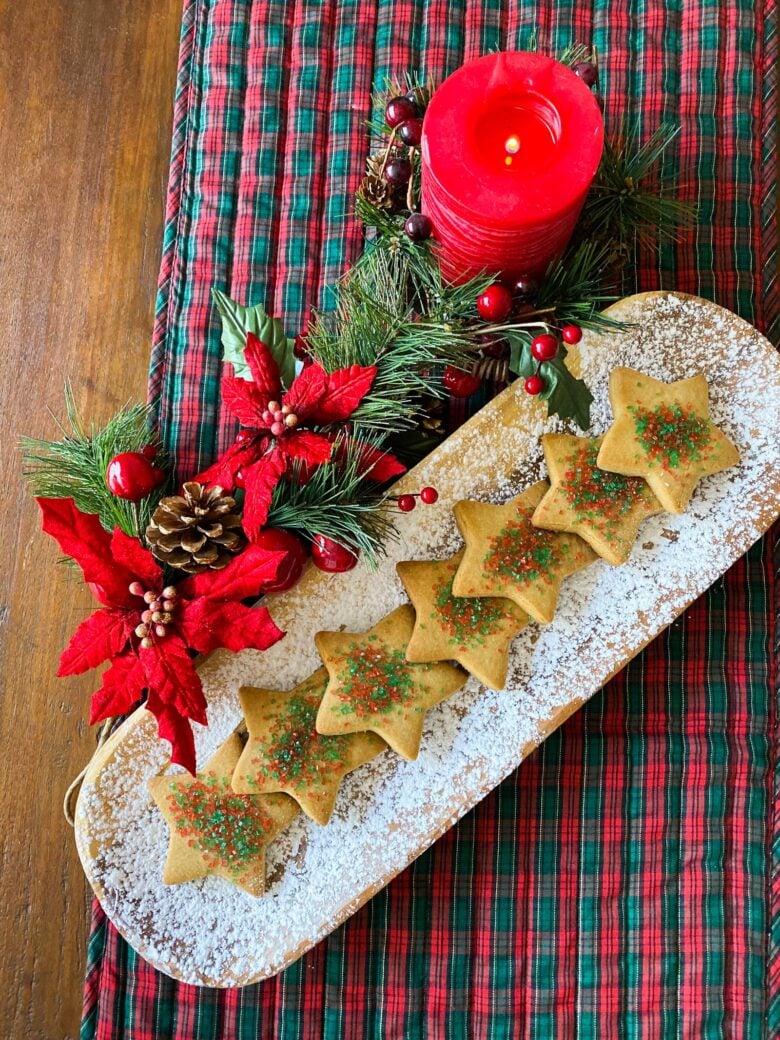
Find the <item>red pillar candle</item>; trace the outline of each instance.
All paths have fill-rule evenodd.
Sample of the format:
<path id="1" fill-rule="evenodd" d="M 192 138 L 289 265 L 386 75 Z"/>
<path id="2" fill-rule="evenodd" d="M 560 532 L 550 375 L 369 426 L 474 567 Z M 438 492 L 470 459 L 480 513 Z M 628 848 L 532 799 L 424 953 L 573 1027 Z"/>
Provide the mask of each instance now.
<path id="1" fill-rule="evenodd" d="M 542 274 L 551 260 L 562 252 L 570 238 L 601 157 L 604 131 L 600 109 L 589 88 L 568 67 L 550 58 L 527 52 L 500 52 L 473 60 L 448 77 L 434 94 L 424 117 L 422 139 L 422 209 L 431 219 L 445 277 L 458 282 L 485 270 L 511 280 Z"/>

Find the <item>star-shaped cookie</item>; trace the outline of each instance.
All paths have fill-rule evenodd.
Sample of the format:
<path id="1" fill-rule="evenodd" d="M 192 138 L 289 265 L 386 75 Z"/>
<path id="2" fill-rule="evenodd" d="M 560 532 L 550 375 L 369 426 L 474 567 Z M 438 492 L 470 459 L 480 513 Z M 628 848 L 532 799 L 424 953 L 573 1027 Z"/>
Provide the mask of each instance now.
<path id="1" fill-rule="evenodd" d="M 625 476 L 599 468 L 597 462 L 601 438 L 590 438 L 548 433 L 541 438 L 551 485 L 534 512 L 532 522 L 541 528 L 577 534 L 610 564 L 619 565 L 628 559 L 642 520 L 662 511 L 662 506 L 644 479 Z"/>
<path id="2" fill-rule="evenodd" d="M 320 734 L 331 735 L 371 731 L 377 734 L 398 754 L 409 760 L 417 758 L 426 713 L 432 707 L 445 699 L 464 684 L 466 677 L 462 669 L 447 663 L 410 663 L 406 658 L 406 650 L 414 628 L 414 611 L 410 605 L 405 605 L 398 608 L 365 633 L 319 632 L 314 639 L 330 678 L 317 715 L 316 726 Z"/>
<path id="3" fill-rule="evenodd" d="M 152 778 L 148 785 L 153 798 L 169 826 L 170 840 L 163 878 L 164 883 L 172 885 L 215 874 L 224 877 L 254 896 L 262 895 L 265 887 L 265 852 L 268 844 L 300 811 L 294 800 L 282 794 L 251 796 L 235 793 L 231 787 L 231 779 L 244 744 L 238 734 L 232 734 L 195 777 L 188 774 L 165 775 Z"/>
<path id="4" fill-rule="evenodd" d="M 452 593 L 452 582 L 463 556 L 463 551 L 449 559 L 439 561 L 402 562 L 397 565 L 397 571 L 415 608 L 416 616 L 414 630 L 405 653 L 409 662 L 433 662 L 445 660 L 455 660 L 487 687 L 502 689 L 506 682 L 509 646 L 513 637 L 529 623 L 529 616 L 512 601 L 501 598 L 456 597 Z"/>
<path id="5" fill-rule="evenodd" d="M 601 468 L 625 475 L 644 477 L 666 511 L 677 514 L 684 511 L 700 478 L 729 468 L 739 461 L 738 449 L 709 419 L 708 381 L 701 374 L 671 383 L 665 383 L 628 368 L 615 368 L 610 375 L 609 392 L 615 421 L 605 436 L 599 452 L 598 463 Z"/>
<path id="6" fill-rule="evenodd" d="M 550 484 L 541 480 L 507 503 L 499 505 L 468 501 L 457 502 L 454 507 L 455 517 L 466 544 L 464 556 L 453 581 L 453 593 L 459 597 L 482 596 L 509 598 L 539 622 L 548 623 L 552 620 L 561 584 L 564 578 L 594 561 L 595 555 L 587 544 L 574 535 L 540 530 L 531 524 L 531 517 Z"/>
<path id="7" fill-rule="evenodd" d="M 330 818 L 341 781 L 345 775 L 386 749 L 385 742 L 371 732 L 333 736 L 321 736 L 315 729 L 316 716 L 328 682 L 327 669 L 322 668 L 289 692 L 242 686 L 239 695 L 248 730 L 248 739 L 233 775 L 233 790 L 253 794 L 283 792 L 294 798 L 305 814 L 319 824 L 325 825 Z"/>

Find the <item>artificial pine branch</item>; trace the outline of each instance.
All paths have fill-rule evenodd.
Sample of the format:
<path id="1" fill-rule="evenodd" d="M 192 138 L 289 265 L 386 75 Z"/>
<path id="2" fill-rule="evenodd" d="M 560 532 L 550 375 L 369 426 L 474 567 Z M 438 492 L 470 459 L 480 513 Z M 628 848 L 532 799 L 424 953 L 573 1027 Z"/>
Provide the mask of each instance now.
<path id="1" fill-rule="evenodd" d="M 281 481 L 275 488 L 267 525 L 296 531 L 310 541 L 319 533 L 344 546 L 358 550 L 369 567 L 375 567 L 380 556 L 384 555 L 386 543 L 398 535 L 386 510 L 386 498 L 370 480 L 363 454 L 366 448 L 379 447 L 379 439 L 356 437 L 336 439 L 333 452 L 334 461 L 319 467 L 304 481 L 300 467 L 296 464 L 287 480 Z"/>
<path id="2" fill-rule="evenodd" d="M 78 411 L 71 388 L 68 384 L 65 389 L 66 421 L 58 424 L 64 436 L 58 442 L 25 438 L 21 441 L 25 476 L 35 496 L 45 498 L 72 498 L 81 512 L 97 515 L 105 528 L 110 531 L 117 525 L 128 535 L 135 537 L 144 529 L 166 488 L 161 487 L 139 503 L 137 508 L 131 503 L 115 496 L 108 488 L 105 475 L 109 463 L 115 455 L 152 445 L 159 451 L 155 463 L 165 468 L 165 461 L 157 436 L 152 431 L 150 406 L 137 404 L 124 406 L 102 427 L 87 427 Z"/>
<path id="3" fill-rule="evenodd" d="M 464 368 L 473 360 L 474 338 L 457 323 L 466 307 L 467 294 L 475 288 L 456 287 L 451 290 L 444 286 L 431 248 L 382 236 L 369 247 L 335 289 L 336 315 L 316 315 L 308 331 L 308 346 L 313 358 L 329 372 L 352 364 L 377 366 L 377 374 L 371 389 L 350 419 L 359 431 L 389 433 L 416 426 L 423 399 L 444 395 L 440 380 L 441 369 L 449 363 Z M 471 296 L 468 305 L 473 314 L 475 296 Z"/>
<path id="4" fill-rule="evenodd" d="M 601 331 L 616 331 L 626 328 L 625 324 L 603 315 L 601 308 L 617 299 L 617 294 L 610 286 L 610 264 L 613 258 L 613 243 L 593 239 L 580 242 L 568 248 L 562 258 L 552 263 L 545 274 L 535 298 L 535 312 L 538 317 L 551 316 L 551 321 L 560 325 L 573 322 L 583 327 Z"/>
<path id="5" fill-rule="evenodd" d="M 611 244 L 617 258 L 627 259 L 631 257 L 636 244 L 653 245 L 660 240 L 673 240 L 679 237 L 681 230 L 695 222 L 696 214 L 695 208 L 668 195 L 673 186 L 669 180 L 654 184 L 652 176 L 664 154 L 680 132 L 680 126 L 661 125 L 646 142 L 641 143 L 638 127 L 624 126 L 618 132 L 606 137 L 601 164 L 586 201 L 578 229 L 578 240 L 589 239 Z"/>

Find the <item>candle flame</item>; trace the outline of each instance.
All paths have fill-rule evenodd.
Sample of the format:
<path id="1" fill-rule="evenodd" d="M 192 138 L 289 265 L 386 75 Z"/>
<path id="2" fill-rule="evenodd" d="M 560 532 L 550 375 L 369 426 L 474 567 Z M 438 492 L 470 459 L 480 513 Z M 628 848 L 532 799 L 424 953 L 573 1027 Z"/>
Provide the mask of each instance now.
<path id="1" fill-rule="evenodd" d="M 506 166 L 509 167 L 513 164 L 513 158 L 520 150 L 521 146 L 521 142 L 518 136 L 511 134 L 506 140 L 504 146 L 506 154 L 504 161 Z"/>

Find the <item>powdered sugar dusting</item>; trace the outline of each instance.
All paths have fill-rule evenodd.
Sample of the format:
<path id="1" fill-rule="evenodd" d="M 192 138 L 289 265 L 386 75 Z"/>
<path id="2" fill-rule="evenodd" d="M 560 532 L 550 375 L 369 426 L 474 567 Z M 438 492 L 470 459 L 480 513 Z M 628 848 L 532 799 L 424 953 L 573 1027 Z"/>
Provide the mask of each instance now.
<path id="1" fill-rule="evenodd" d="M 610 369 L 624 364 L 666 381 L 704 372 L 710 383 L 712 417 L 737 444 L 743 458 L 738 468 L 702 481 L 685 515 L 662 514 L 645 521 L 628 564 L 616 569 L 600 561 L 565 581 L 552 625 L 528 627 L 513 643 L 507 689 L 487 691 L 474 680 L 428 715 L 420 757 L 407 764 L 388 751 L 344 780 L 332 821 L 322 828 L 301 817 L 269 848 L 269 892 L 256 900 L 218 877 L 168 888 L 161 882 L 168 828 L 148 795 L 145 781 L 165 767 L 167 746 L 157 741 L 154 720 L 147 712 L 136 713 L 112 740 L 101 769 L 91 771 L 78 803 L 77 840 L 85 869 L 111 919 L 139 952 L 158 968 L 188 982 L 214 986 L 241 985 L 275 973 L 325 935 L 511 772 L 567 705 L 586 698 L 746 550 L 780 511 L 780 365 L 772 348 L 746 323 L 710 303 L 676 294 L 646 294 L 617 304 L 613 315 L 637 326 L 614 336 L 585 335 L 579 351 L 582 373 L 594 393 L 593 431 L 602 433 L 612 421 L 606 389 Z M 567 427 L 544 417 L 539 404 L 517 387 L 507 390 L 400 483 L 402 491 L 433 483 L 440 492 L 439 504 L 399 516 L 400 539 L 377 574 L 358 569 L 335 577 L 309 571 L 296 589 L 271 603 L 272 614 L 288 636 L 268 652 L 215 653 L 200 668 L 209 704 L 210 725 L 196 734 L 198 761 L 203 763 L 241 719 L 236 690 L 243 683 L 289 688 L 320 665 L 312 637 L 320 629 L 364 630 L 406 599 L 393 567 L 398 560 L 444 557 L 461 545 L 450 507 L 462 496 L 501 502 L 545 473 L 539 435 Z"/>

